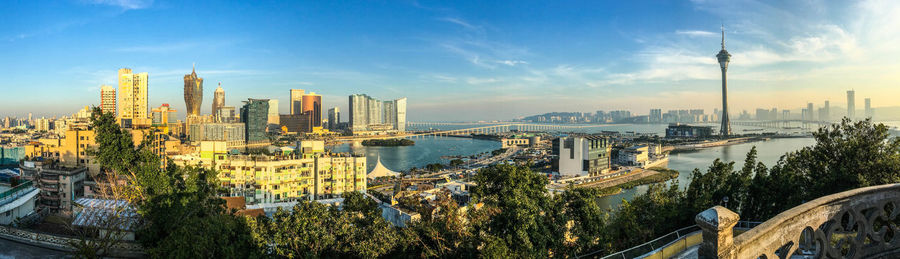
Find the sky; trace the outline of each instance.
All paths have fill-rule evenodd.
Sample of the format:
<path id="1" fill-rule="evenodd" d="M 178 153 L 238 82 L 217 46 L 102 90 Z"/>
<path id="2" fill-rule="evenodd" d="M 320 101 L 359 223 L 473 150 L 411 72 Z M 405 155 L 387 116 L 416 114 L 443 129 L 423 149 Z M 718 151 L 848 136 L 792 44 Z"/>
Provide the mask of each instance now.
<path id="1" fill-rule="evenodd" d="M 123 67 L 149 73 L 149 107 L 169 103 L 184 117 L 183 78 L 195 66 L 199 76 L 205 78 L 202 113 L 209 113 L 214 89 L 220 82 L 226 93 L 226 105 L 238 106 L 249 97 L 279 99 L 281 113 L 288 113 L 289 88 L 302 89 L 323 95 L 324 109 L 338 106 L 346 115 L 348 95 L 361 93 L 385 100 L 408 97 L 408 121 L 453 121 L 504 120 L 553 111 L 629 110 L 646 115 L 651 108 L 712 110 L 721 107 L 721 74 L 714 55 L 720 50 L 721 26 L 725 25 L 727 50 L 733 55 L 729 67 L 729 109 L 735 111 L 763 108 L 798 109 L 810 101 L 818 108 L 827 99 L 834 107 L 846 105 L 846 90 L 855 89 L 859 108 L 863 98 L 872 98 L 873 107 L 900 106 L 900 2 L 884 0 L 854 1 L 758 1 L 754 0 L 632 1 L 227 1 L 103 0 L 21 1 L 4 1 L 0 9 L 0 116 L 60 116 L 73 113 L 85 105 L 98 105 L 101 84 L 116 85 L 116 71 Z"/>

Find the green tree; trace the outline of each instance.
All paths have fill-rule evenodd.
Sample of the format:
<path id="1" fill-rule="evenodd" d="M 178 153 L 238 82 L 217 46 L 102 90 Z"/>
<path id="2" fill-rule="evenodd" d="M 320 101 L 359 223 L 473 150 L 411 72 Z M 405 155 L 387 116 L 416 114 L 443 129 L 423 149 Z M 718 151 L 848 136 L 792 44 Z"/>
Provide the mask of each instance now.
<path id="1" fill-rule="evenodd" d="M 483 202 L 486 208 L 483 213 L 489 213 L 490 220 L 481 225 L 475 225 L 475 231 L 485 232 L 480 238 L 486 245 L 490 244 L 489 248 L 503 250 L 500 246 L 504 245 L 513 253 L 506 256 L 523 257 L 548 257 L 551 248 L 558 246 L 564 235 L 553 226 L 554 220 L 548 209 L 554 207 L 545 187 L 548 182 L 546 177 L 532 171 L 528 168 L 509 165 L 496 165 L 481 170 L 474 177 L 476 185 L 471 192 L 474 202 Z"/>

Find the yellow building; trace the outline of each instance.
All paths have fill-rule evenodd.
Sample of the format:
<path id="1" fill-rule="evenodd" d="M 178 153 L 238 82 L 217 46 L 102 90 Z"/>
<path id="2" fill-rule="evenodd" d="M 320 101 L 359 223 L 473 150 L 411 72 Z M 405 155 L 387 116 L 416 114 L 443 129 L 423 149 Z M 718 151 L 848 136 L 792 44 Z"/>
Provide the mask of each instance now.
<path id="1" fill-rule="evenodd" d="M 150 125 L 150 120 L 148 114 L 148 75 L 146 72 L 133 74 L 131 69 L 127 68 L 123 68 L 118 70 L 119 92 L 118 112 L 117 117 L 119 121 L 126 120 L 130 121 L 130 125 Z"/>
<path id="2" fill-rule="evenodd" d="M 321 199 L 340 197 L 345 192 L 359 191 L 363 193 L 366 189 L 366 158 L 351 156 L 347 154 L 338 155 L 321 152 L 307 153 L 289 157 L 285 156 L 247 155 L 229 155 L 224 142 L 218 141 L 206 141 L 200 143 L 199 158 L 176 158 L 176 163 L 205 166 L 216 169 L 219 173 L 218 178 L 223 187 L 229 188 L 230 196 L 243 196 L 249 204 Z M 320 151 L 314 145 L 299 149 L 309 152 Z"/>

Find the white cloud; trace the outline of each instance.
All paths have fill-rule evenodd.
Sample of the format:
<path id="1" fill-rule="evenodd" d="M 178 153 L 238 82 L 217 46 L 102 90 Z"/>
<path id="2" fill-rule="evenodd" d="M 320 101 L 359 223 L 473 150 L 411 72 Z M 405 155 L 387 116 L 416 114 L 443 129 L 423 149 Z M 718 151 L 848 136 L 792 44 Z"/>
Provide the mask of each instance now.
<path id="1" fill-rule="evenodd" d="M 148 8 L 153 4 L 154 0 L 87 0 L 88 3 L 98 5 L 105 5 L 118 7 L 127 10 L 134 10 Z"/>
<path id="2" fill-rule="evenodd" d="M 692 37 L 716 37 L 720 34 L 713 32 L 698 30 L 678 30 L 677 29 L 676 34 L 682 35 L 686 35 Z"/>

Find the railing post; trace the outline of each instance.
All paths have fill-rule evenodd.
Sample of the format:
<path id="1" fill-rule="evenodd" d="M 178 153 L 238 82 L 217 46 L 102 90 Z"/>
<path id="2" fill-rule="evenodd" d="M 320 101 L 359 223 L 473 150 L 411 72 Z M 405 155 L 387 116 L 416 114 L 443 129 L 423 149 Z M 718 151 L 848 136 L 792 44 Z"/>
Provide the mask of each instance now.
<path id="1" fill-rule="evenodd" d="M 716 206 L 702 212 L 695 217 L 695 221 L 702 230 L 703 241 L 698 250 L 698 258 L 712 258 L 731 259 L 735 258 L 733 240 L 733 228 L 739 219 L 739 215 L 721 206 Z"/>

